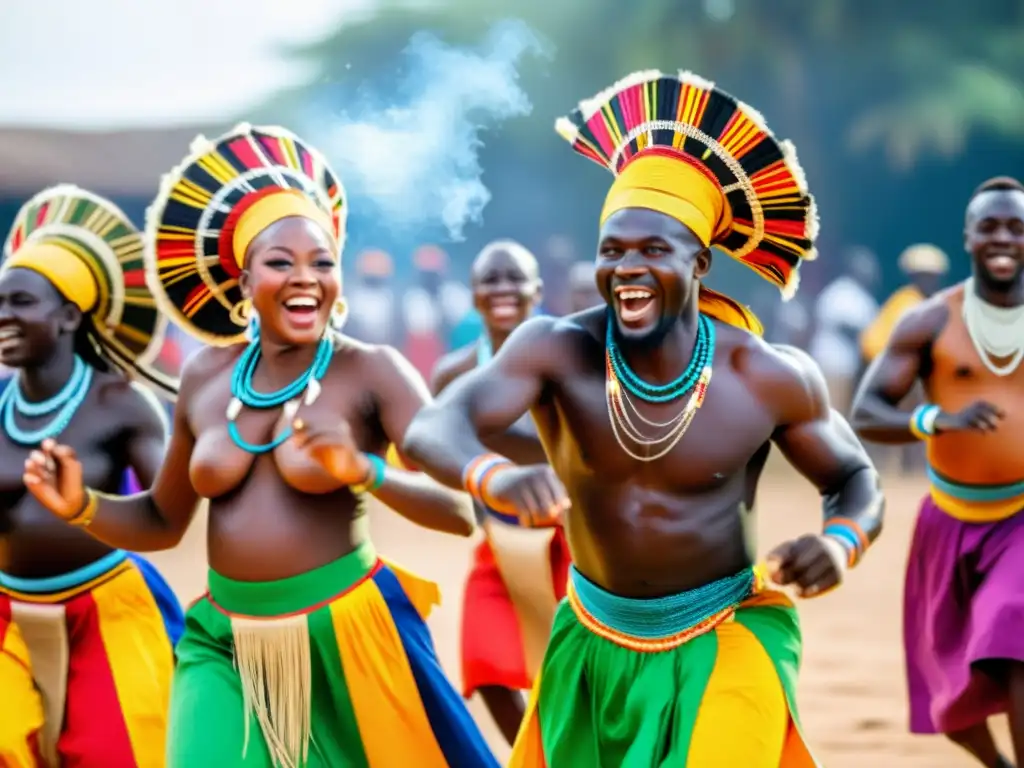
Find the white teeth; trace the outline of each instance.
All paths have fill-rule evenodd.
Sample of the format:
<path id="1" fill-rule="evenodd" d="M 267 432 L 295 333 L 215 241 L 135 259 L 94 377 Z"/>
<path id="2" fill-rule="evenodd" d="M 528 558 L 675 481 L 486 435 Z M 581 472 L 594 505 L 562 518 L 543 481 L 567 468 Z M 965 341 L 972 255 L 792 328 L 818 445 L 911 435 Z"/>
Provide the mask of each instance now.
<path id="1" fill-rule="evenodd" d="M 316 299 L 309 297 L 297 297 L 287 301 L 285 306 L 289 308 L 310 307 L 315 308 L 318 303 Z"/>
<path id="2" fill-rule="evenodd" d="M 20 334 L 17 328 L 9 327 L 8 328 L 0 329 L 0 340 L 5 340 L 12 339 L 20 335 Z"/>
<path id="3" fill-rule="evenodd" d="M 643 299 L 653 296 L 653 292 L 641 289 L 629 289 L 625 290 L 620 290 L 617 294 L 620 299 Z"/>

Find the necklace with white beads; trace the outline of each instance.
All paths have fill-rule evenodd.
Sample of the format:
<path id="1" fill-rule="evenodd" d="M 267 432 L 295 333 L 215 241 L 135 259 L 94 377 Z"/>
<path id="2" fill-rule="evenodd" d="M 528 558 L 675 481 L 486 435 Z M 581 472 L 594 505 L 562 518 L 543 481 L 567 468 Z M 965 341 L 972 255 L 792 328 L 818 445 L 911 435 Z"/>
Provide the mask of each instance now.
<path id="1" fill-rule="evenodd" d="M 1009 307 L 996 306 L 982 300 L 975 292 L 974 278 L 969 278 L 964 286 L 963 317 L 968 333 L 977 352 L 983 363 L 994 375 L 1002 377 L 1012 374 L 1024 359 L 1024 305 Z M 1009 360 L 1001 365 L 994 363 L 993 359 Z"/>

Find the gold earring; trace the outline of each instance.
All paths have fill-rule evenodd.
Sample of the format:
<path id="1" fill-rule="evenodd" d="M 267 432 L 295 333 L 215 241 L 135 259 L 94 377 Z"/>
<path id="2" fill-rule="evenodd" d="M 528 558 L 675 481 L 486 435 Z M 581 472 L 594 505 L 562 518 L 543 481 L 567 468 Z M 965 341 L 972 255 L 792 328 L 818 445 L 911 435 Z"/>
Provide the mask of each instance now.
<path id="1" fill-rule="evenodd" d="M 251 299 L 245 298 L 234 305 L 230 312 L 230 319 L 238 326 L 243 327 L 247 326 L 252 313 Z"/>

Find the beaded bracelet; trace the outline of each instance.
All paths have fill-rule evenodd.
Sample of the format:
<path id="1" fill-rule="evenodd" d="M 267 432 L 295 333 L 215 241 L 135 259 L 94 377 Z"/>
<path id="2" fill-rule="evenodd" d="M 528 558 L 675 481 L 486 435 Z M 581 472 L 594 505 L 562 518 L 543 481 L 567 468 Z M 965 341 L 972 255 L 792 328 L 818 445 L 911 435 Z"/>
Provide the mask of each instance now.
<path id="1" fill-rule="evenodd" d="M 935 434 L 935 424 L 937 419 L 941 412 L 941 408 L 936 405 L 920 405 L 912 412 L 909 423 L 909 429 L 912 434 L 920 440 L 925 440 Z"/>
<path id="2" fill-rule="evenodd" d="M 868 538 L 860 527 L 854 520 L 847 518 L 831 518 L 823 529 L 823 535 L 839 542 L 847 552 L 847 564 L 851 569 L 859 562 L 870 543 Z"/>
<path id="3" fill-rule="evenodd" d="M 369 470 L 367 478 L 361 482 L 350 486 L 350 491 L 354 494 L 360 494 L 374 491 L 378 489 L 382 486 L 385 479 L 386 467 L 386 462 L 378 456 L 373 454 L 365 454 L 369 464 Z"/>
<path id="4" fill-rule="evenodd" d="M 95 517 L 98 510 L 99 497 L 92 489 L 86 488 L 85 491 L 86 499 L 86 503 L 82 510 L 77 513 L 72 517 L 65 521 L 72 526 L 83 528 L 88 527 Z"/>
<path id="5" fill-rule="evenodd" d="M 498 454 L 486 453 L 472 460 L 464 469 L 462 475 L 463 485 L 471 496 L 477 501 L 486 507 L 494 506 L 488 501 L 487 486 L 490 480 L 502 469 L 513 466 L 513 462 Z"/>

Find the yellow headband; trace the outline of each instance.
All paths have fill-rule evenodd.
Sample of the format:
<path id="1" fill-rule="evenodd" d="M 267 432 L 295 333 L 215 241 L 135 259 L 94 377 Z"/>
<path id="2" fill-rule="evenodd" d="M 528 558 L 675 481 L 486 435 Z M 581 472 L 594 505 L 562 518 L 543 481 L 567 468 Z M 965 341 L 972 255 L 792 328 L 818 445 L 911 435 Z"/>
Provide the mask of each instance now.
<path id="1" fill-rule="evenodd" d="M 74 304 L 84 313 L 90 312 L 97 304 L 99 292 L 95 276 L 85 261 L 70 249 L 50 242 L 34 242 L 26 245 L 5 260 L 2 269 L 22 268 L 32 270 L 49 280 L 66 299 Z"/>
<path id="2" fill-rule="evenodd" d="M 336 244 L 333 224 L 331 217 L 306 195 L 296 190 L 281 189 L 279 193 L 271 194 L 258 200 L 240 216 L 232 237 L 233 254 L 238 268 L 243 268 L 246 253 L 253 240 L 268 227 L 280 220 L 291 217 L 300 217 L 309 219 L 319 224 Z"/>
<path id="3" fill-rule="evenodd" d="M 721 188 L 705 174 L 687 162 L 663 155 L 652 154 L 638 157 L 627 165 L 616 178 L 606 197 L 600 220 L 601 226 L 615 212 L 628 208 L 646 208 L 665 214 L 679 221 L 691 229 L 706 247 L 731 226 L 731 220 Z"/>

